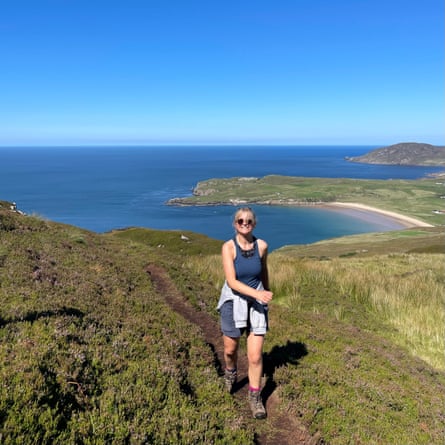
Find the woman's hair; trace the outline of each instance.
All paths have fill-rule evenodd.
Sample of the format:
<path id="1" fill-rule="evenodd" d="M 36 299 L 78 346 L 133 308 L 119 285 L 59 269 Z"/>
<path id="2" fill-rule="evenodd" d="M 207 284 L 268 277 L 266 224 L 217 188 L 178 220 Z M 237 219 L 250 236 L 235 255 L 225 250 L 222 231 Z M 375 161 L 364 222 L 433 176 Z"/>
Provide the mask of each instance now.
<path id="1" fill-rule="evenodd" d="M 234 223 L 239 217 L 242 213 L 250 213 L 252 216 L 252 220 L 254 225 L 255 225 L 257 221 L 255 213 L 250 207 L 241 207 L 237 209 L 234 215 L 233 219 Z"/>

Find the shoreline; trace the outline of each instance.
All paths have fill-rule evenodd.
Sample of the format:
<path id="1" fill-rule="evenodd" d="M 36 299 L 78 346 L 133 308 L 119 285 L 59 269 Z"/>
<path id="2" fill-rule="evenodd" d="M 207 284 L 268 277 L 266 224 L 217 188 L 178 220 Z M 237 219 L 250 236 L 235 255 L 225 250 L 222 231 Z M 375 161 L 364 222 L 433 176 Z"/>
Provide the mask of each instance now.
<path id="1" fill-rule="evenodd" d="M 327 210 L 337 211 L 346 213 L 349 212 L 352 217 L 361 217 L 366 220 L 379 220 L 386 219 L 388 222 L 401 227 L 394 228 L 394 230 L 401 228 L 424 227 L 435 227 L 435 225 L 427 223 L 419 219 L 391 211 L 385 210 L 367 205 L 358 203 L 336 202 L 324 202 L 320 201 L 311 203 L 298 201 L 289 201 L 285 202 L 281 200 L 256 201 L 236 200 L 232 200 L 228 202 L 223 201 L 202 203 L 194 203 L 184 202 L 182 198 L 173 198 L 168 201 L 166 205 L 183 206 L 220 206 L 225 205 L 236 206 L 253 204 L 262 205 L 288 206 L 309 207 L 316 207 L 323 208 Z"/>
<path id="2" fill-rule="evenodd" d="M 413 227 L 435 227 L 435 226 L 415 218 L 403 215 L 395 212 L 383 210 L 378 208 L 358 203 L 330 202 L 332 203 L 325 203 L 321 204 L 322 207 L 329 208 L 333 210 L 350 210 L 368 213 L 376 216 L 380 215 L 388 218 L 401 225 L 406 228 Z"/>

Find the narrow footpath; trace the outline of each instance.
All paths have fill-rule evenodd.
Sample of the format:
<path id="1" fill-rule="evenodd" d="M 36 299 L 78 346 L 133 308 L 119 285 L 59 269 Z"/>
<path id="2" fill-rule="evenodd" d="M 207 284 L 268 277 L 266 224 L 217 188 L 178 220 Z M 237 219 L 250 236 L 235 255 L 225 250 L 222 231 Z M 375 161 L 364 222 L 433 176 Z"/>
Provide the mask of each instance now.
<path id="1" fill-rule="evenodd" d="M 145 268 L 157 292 L 163 295 L 170 307 L 190 322 L 196 325 L 201 329 L 205 341 L 214 354 L 216 371 L 222 376 L 223 356 L 223 343 L 218 323 L 209 315 L 204 312 L 197 312 L 177 288 L 165 269 L 157 265 L 151 264 Z M 279 410 L 279 400 L 275 391 L 276 386 L 271 375 L 263 391 L 263 396 L 268 416 L 266 420 L 252 420 L 252 422 L 267 422 L 267 428 L 261 428 L 262 431 L 257 433 L 255 445 L 323 445 L 323 440 L 317 435 L 312 437 L 303 424 L 296 419 Z M 247 402 L 247 359 L 244 354 L 240 354 L 238 365 L 238 377 L 239 381 L 233 391 L 233 396 L 240 402 L 240 406 L 244 406 L 246 417 L 252 417 Z"/>

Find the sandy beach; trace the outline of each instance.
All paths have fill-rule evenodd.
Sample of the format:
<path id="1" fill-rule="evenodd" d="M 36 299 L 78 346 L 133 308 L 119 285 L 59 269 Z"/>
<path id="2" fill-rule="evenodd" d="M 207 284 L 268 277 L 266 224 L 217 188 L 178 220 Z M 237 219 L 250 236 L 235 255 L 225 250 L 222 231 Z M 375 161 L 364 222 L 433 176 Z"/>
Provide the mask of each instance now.
<path id="1" fill-rule="evenodd" d="M 332 203 L 326 204 L 323 206 L 327 208 L 331 208 L 334 210 L 351 210 L 357 212 L 362 212 L 366 213 L 370 216 L 372 215 L 376 216 L 380 215 L 393 220 L 396 223 L 406 228 L 411 227 L 434 227 L 434 226 L 423 221 L 394 212 L 388 211 L 358 203 L 352 203 L 334 202 Z"/>

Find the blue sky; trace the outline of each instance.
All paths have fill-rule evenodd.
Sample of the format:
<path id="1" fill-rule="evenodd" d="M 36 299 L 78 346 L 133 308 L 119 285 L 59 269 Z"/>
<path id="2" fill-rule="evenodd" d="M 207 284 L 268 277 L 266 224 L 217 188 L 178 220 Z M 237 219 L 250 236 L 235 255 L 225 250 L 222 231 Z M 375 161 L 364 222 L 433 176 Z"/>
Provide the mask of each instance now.
<path id="1" fill-rule="evenodd" d="M 257 1 L 86 0 L 0 0 L 0 145 L 163 144 L 313 144 L 384 145 L 406 141 L 445 144 L 444 25 L 444 0 L 283 0 Z"/>

